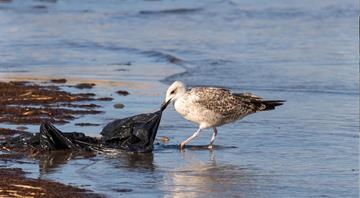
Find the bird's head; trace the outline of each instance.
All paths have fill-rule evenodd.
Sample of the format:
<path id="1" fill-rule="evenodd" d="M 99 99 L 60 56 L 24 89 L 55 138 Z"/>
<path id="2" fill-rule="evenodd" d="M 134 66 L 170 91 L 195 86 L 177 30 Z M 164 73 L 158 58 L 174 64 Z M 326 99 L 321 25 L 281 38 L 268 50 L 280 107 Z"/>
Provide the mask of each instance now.
<path id="1" fill-rule="evenodd" d="M 171 84 L 169 88 L 167 89 L 166 96 L 164 103 L 165 104 L 169 104 L 170 102 L 174 102 L 184 94 L 185 94 L 186 90 L 186 85 L 183 83 L 179 81 L 175 81 L 175 82 Z"/>

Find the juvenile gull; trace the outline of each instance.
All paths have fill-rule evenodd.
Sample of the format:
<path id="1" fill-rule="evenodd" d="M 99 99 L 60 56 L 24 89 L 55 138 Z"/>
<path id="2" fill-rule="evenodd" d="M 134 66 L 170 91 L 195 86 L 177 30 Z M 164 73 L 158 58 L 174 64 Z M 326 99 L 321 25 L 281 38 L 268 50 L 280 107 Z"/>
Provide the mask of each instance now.
<path id="1" fill-rule="evenodd" d="M 251 93 L 233 93 L 228 89 L 212 87 L 197 87 L 187 90 L 186 85 L 180 81 L 176 81 L 167 89 L 165 103 L 167 104 L 171 102 L 174 104 L 175 110 L 188 120 L 199 124 L 198 130 L 191 136 L 180 144 L 181 149 L 186 144 L 199 135 L 201 130 L 212 127 L 213 129 L 213 134 L 208 148 L 213 148 L 213 144 L 217 133 L 217 127 L 241 119 L 247 115 L 261 111 L 273 110 L 275 107 L 283 104 L 284 100 L 262 100 L 262 98 Z"/>

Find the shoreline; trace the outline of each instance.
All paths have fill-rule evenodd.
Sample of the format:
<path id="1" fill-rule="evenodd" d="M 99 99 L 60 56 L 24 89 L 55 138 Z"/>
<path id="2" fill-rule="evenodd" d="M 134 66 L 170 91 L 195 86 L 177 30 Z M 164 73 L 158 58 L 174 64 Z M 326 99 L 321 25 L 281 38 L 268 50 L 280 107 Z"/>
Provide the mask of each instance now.
<path id="1" fill-rule="evenodd" d="M 29 81 L 40 86 L 58 86 L 59 90 L 73 94 L 78 94 L 91 92 L 95 94 L 94 98 L 111 97 L 115 99 L 112 101 L 94 101 L 92 100 L 79 103 L 93 103 L 100 106 L 95 110 L 105 112 L 98 115 L 96 114 L 82 115 L 67 123 L 61 124 L 60 128 L 66 131 L 77 131 L 82 132 L 87 131 L 95 131 L 87 135 L 93 136 L 98 134 L 105 123 L 112 119 L 129 116 L 141 112 L 146 112 L 149 107 L 153 108 L 151 104 L 157 103 L 167 85 L 164 84 L 163 80 L 177 73 L 181 73 L 182 68 L 177 64 L 169 64 L 159 63 L 159 68 L 154 70 L 159 70 L 168 67 L 166 71 L 161 73 L 167 75 L 159 75 L 153 76 L 149 79 L 146 75 L 142 82 L 137 81 L 142 77 L 125 77 L 120 81 L 114 77 L 110 79 L 89 79 L 83 76 L 76 77 L 64 75 L 60 76 L 56 75 L 40 74 L 35 71 L 31 71 L 18 75 L 2 73 L 7 78 L 2 78 L 0 82 L 19 81 Z M 21 196 L 68 197 L 107 197 L 102 194 L 98 194 L 97 190 L 90 186 L 85 185 L 85 188 L 77 187 L 83 185 L 70 180 L 63 180 L 55 178 L 51 178 L 39 179 L 39 173 L 30 166 L 22 165 L 21 159 L 31 161 L 30 163 L 39 164 L 37 160 L 31 158 L 31 153 L 29 153 L 30 159 L 23 153 L 10 152 L 3 148 L 0 151 L 0 175 L 6 180 L 13 181 L 9 185 L 0 183 L 0 196 L 11 196 L 10 192 Z M 20 134 L 27 131 L 33 132 L 38 132 L 37 125 L 17 124 L 6 123 L 1 123 L 2 131 L 12 135 Z M 96 85 L 88 89 L 77 89 L 74 85 L 83 83 L 94 84 Z M 119 101 L 125 104 L 125 108 L 120 110 L 115 108 L 113 103 L 117 104 Z M 117 94 L 118 90 L 125 90 L 129 92 L 129 96 Z M 104 117 L 104 114 L 109 117 L 99 121 L 98 116 Z M 142 75 L 139 68 L 135 68 L 137 75 Z M 81 125 L 77 123 L 96 123 L 93 125 Z M 65 83 L 57 83 L 56 79 L 65 80 Z M 123 193 L 129 192 L 127 189 L 123 192 L 121 188 L 116 191 Z M 1 132 L 0 137 L 0 141 L 4 138 L 5 134 Z M 135 105 L 140 102 L 141 97 L 143 101 L 141 106 Z M 52 193 L 60 190 L 60 196 Z M 69 106 L 68 109 L 74 109 L 74 107 Z M 45 106 L 40 103 L 39 107 Z M 75 101 L 74 105 L 79 105 Z M 118 112 L 122 113 L 119 117 Z M 30 75 L 35 73 L 36 75 Z"/>

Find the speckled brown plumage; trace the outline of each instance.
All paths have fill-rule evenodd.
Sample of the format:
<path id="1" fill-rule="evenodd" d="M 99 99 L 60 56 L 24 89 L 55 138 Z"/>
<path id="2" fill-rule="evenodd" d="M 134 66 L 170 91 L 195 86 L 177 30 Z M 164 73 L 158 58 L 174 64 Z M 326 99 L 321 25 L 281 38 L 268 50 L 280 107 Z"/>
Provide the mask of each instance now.
<path id="1" fill-rule="evenodd" d="M 227 122 L 232 121 L 258 111 L 268 110 L 271 108 L 266 106 L 281 105 L 283 101 L 274 101 L 270 102 L 266 101 L 262 101 L 262 98 L 253 94 L 249 93 L 231 93 L 231 91 L 227 89 L 222 88 L 206 87 L 196 87 L 187 92 L 184 97 L 193 95 L 197 96 L 194 102 L 201 106 L 218 114 L 222 115 L 226 123 Z"/>

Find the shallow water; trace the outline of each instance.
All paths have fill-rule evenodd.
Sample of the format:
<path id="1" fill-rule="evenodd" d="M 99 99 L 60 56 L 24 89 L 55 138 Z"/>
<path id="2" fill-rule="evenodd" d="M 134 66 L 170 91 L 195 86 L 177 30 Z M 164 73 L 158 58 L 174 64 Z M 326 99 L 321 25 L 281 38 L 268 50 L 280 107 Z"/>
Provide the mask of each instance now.
<path id="1" fill-rule="evenodd" d="M 50 78 L 66 78 L 72 83 L 95 81 L 98 85 L 92 90 L 101 96 L 113 96 L 115 101 L 102 103 L 105 114 L 85 116 L 68 125 L 58 126 L 65 131 L 81 131 L 95 136 L 107 122 L 114 119 L 155 110 L 161 102 L 167 86 L 175 79 L 185 81 L 189 86 L 206 85 L 224 86 L 239 92 L 250 91 L 267 99 L 286 99 L 286 104 L 274 111 L 255 114 L 235 123 L 220 128 L 215 151 L 210 151 L 200 146 L 191 147 L 182 152 L 177 149 L 177 145 L 196 130 L 196 126 L 183 119 L 170 108 L 164 113 L 158 136 L 169 136 L 170 143 L 159 143 L 152 154 L 133 154 L 123 153 L 92 157 L 57 155 L 56 166 L 43 167 L 44 159 L 27 159 L 29 163 L 10 163 L 6 165 L 22 167 L 30 172 L 29 176 L 45 178 L 81 186 L 112 197 L 164 197 L 359 197 L 358 173 L 359 135 L 358 48 L 358 5 L 352 1 L 247 1 L 121 1 L 37 1 L 30 0 L 0 3 L 0 80 L 25 79 L 44 81 Z M 207 129 L 190 145 L 207 145 L 212 133 Z M 100 123 L 101 127 L 77 127 L 72 124 L 82 121 Z M 121 89 L 129 90 L 130 95 L 126 97 L 117 96 L 114 92 Z M 112 107 L 117 102 L 125 103 L 125 108 L 120 110 Z M 31 131 L 37 131 L 37 126 L 30 126 Z"/>

